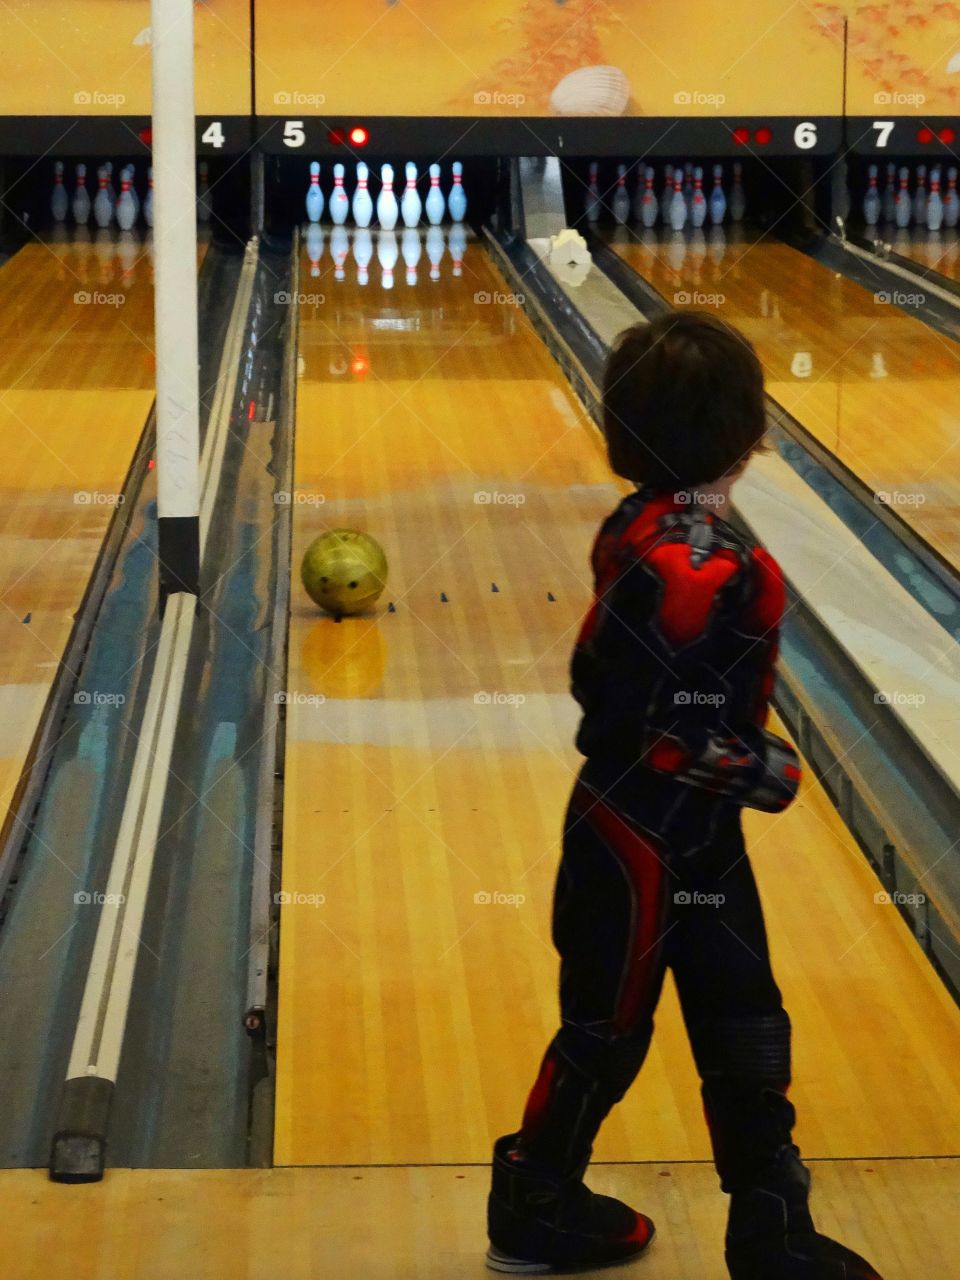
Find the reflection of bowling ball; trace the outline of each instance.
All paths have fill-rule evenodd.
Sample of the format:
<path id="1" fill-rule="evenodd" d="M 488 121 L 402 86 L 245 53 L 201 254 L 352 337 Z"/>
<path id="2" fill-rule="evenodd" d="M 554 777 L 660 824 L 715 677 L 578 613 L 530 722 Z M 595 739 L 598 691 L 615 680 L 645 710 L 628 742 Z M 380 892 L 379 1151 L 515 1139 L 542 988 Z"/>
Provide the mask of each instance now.
<path id="1" fill-rule="evenodd" d="M 301 565 L 301 576 L 305 589 L 313 601 L 335 617 L 361 613 L 376 602 L 386 584 L 388 569 L 386 556 L 379 544 L 369 535 L 350 529 L 337 529 L 318 536 L 307 549 Z"/>
<path id="2" fill-rule="evenodd" d="M 347 618 L 339 625 L 335 625 L 328 619 L 319 619 L 312 624 L 303 639 L 300 659 L 302 668 L 313 690 L 330 699 L 360 699 L 375 696 L 382 686 L 386 661 L 386 650 L 379 617 L 374 617 Z"/>

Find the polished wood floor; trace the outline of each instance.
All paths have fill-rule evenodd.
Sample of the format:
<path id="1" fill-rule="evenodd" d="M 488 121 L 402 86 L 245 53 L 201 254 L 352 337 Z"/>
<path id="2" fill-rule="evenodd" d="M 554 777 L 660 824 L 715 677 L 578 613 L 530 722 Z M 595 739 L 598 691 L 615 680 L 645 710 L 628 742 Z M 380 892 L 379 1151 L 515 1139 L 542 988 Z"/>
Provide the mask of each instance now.
<path id="1" fill-rule="evenodd" d="M 579 759 L 571 743 L 577 715 L 568 693 L 568 655 L 590 592 L 587 557 L 596 526 L 619 499 L 595 433 L 481 249 L 471 245 L 459 279 L 444 260 L 442 280 L 383 291 L 375 261 L 368 286 L 357 286 L 352 262 L 339 283 L 326 257 L 315 303 L 302 306 L 286 763 L 279 1039 L 275 1157 L 279 1165 L 483 1164 L 494 1136 L 515 1127 L 544 1047 L 555 1029 L 557 966 L 549 935 L 549 910 L 563 809 Z M 784 816 L 747 815 L 747 831 L 768 917 L 776 971 L 795 1024 L 799 1141 L 807 1156 L 822 1158 L 946 1157 L 960 1155 L 960 1015 L 895 910 L 874 900 L 880 886 L 819 788 L 808 780 L 798 803 Z M 699 1161 L 709 1155 L 696 1082 L 672 987 L 667 989 L 649 1062 L 634 1089 L 605 1126 L 596 1153 L 603 1161 Z M 318 614 L 296 580 L 296 565 L 309 538 L 343 524 L 365 529 L 381 540 L 391 559 L 391 583 L 375 615 L 337 623 Z M 753 337 L 778 325 L 756 316 Z M 771 290 L 781 281 L 773 254 Z"/>
<path id="2" fill-rule="evenodd" d="M 621 235 L 614 249 L 674 305 L 709 309 L 744 330 L 763 362 L 769 394 L 877 494 L 886 494 L 902 518 L 954 566 L 960 566 L 960 419 L 954 405 L 960 381 L 960 346 L 885 300 L 881 287 L 876 295 L 770 237 L 755 238 L 738 227 L 675 235 L 670 232 Z"/>
<path id="3" fill-rule="evenodd" d="M 1 1280 L 292 1280 L 337 1276 L 384 1280 L 472 1280 L 491 1274 L 484 1269 L 486 1168 L 455 1165 L 441 1168 L 277 1169 L 258 1171 L 112 1171 L 103 1184 L 81 1187 L 52 1186 L 39 1171 L 0 1172 L 0 1190 L 8 1223 L 9 1246 L 0 1257 Z M 826 1162 L 813 1167 L 818 1225 L 882 1263 L 884 1280 L 944 1280 L 960 1275 L 960 1249 L 955 1228 L 960 1212 L 960 1162 L 939 1160 Z M 659 1233 L 647 1256 L 627 1267 L 584 1275 L 642 1280 L 726 1280 L 722 1256 L 725 1204 L 712 1169 L 702 1164 L 595 1165 L 589 1182 L 598 1190 L 629 1199 L 654 1217 Z"/>
<path id="4" fill-rule="evenodd" d="M 26 245 L 0 269 L 0 814 L 6 814 L 15 792 L 55 674 L 152 401 L 154 381 L 152 265 L 143 243 L 133 237 L 82 229 L 53 243 Z"/>
<path id="5" fill-rule="evenodd" d="M 954 281 L 960 280 L 960 229 L 946 227 L 936 232 L 930 232 L 926 228 L 896 229 L 887 227 L 882 229 L 883 239 L 891 245 L 895 253 L 943 275 Z"/>

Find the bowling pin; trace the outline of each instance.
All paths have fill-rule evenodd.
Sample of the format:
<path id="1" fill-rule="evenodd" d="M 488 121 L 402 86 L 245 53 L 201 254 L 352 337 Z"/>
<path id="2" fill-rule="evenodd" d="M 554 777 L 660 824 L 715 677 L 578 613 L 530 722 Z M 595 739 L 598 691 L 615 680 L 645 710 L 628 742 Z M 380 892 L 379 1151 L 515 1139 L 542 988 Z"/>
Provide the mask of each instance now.
<path id="1" fill-rule="evenodd" d="M 130 181 L 130 191 L 135 207 L 135 216 L 139 219 L 141 212 L 141 201 L 137 191 L 136 180 L 135 167 L 132 163 L 126 167 Z"/>
<path id="2" fill-rule="evenodd" d="M 136 221 L 136 207 L 131 192 L 131 181 L 129 172 L 124 169 L 121 181 L 121 192 L 116 205 L 116 217 L 120 229 L 125 232 L 130 232 Z"/>
<path id="3" fill-rule="evenodd" d="M 930 231 L 939 231 L 943 223 L 943 202 L 940 192 L 940 186 L 941 172 L 939 167 L 934 167 L 930 174 L 930 188 L 926 206 L 926 225 Z"/>
<path id="4" fill-rule="evenodd" d="M 350 247 L 348 233 L 342 225 L 338 223 L 332 232 L 330 246 L 335 268 L 335 281 L 342 282 L 345 278 L 345 263 Z"/>
<path id="5" fill-rule="evenodd" d="M 197 198 L 197 213 L 199 221 L 204 224 L 209 223 L 212 213 L 212 206 L 209 189 L 208 165 L 206 161 L 201 161 L 198 166 L 199 180 L 199 188 Z"/>
<path id="6" fill-rule="evenodd" d="M 882 215 L 885 223 L 891 223 L 895 221 L 896 198 L 896 164 L 891 162 L 886 167 L 886 184 L 882 200 Z"/>
<path id="7" fill-rule="evenodd" d="M 399 213 L 398 203 L 393 189 L 394 171 L 390 164 L 384 164 L 381 169 L 381 177 L 382 187 L 377 200 L 377 216 L 379 224 L 384 231 L 392 232 L 397 224 Z M 386 287 L 392 287 L 392 278 L 391 285 Z"/>
<path id="8" fill-rule="evenodd" d="M 684 166 L 683 194 L 687 212 L 687 218 L 690 219 L 692 208 L 693 184 L 693 167 L 692 162 L 687 161 Z"/>
<path id="9" fill-rule="evenodd" d="M 66 218 L 69 206 L 69 199 L 64 184 L 63 174 L 64 170 L 63 162 L 57 161 L 54 166 L 55 174 L 55 184 L 51 196 L 51 212 L 55 222 L 63 222 Z"/>
<path id="10" fill-rule="evenodd" d="M 422 253 L 422 247 L 419 233 L 415 228 L 408 226 L 402 234 L 402 255 L 406 268 L 406 281 L 409 286 L 416 286 L 418 279 L 417 269 Z M 408 166 L 408 177 L 410 166 Z"/>
<path id="11" fill-rule="evenodd" d="M 457 161 L 452 164 L 453 184 L 448 199 L 448 208 L 452 221 L 456 223 L 463 223 L 467 209 L 467 199 L 462 182 L 463 164 Z"/>
<path id="12" fill-rule="evenodd" d="M 722 167 L 719 163 L 713 166 L 713 187 L 709 201 L 709 210 L 711 222 L 714 227 L 720 226 L 723 222 L 727 208 L 727 202 L 722 186 Z"/>
<path id="13" fill-rule="evenodd" d="M 317 222 L 311 222 L 306 231 L 305 241 L 307 254 L 311 264 L 310 277 L 319 277 L 321 273 L 320 265 L 323 254 L 324 238 L 323 230 Z"/>
<path id="14" fill-rule="evenodd" d="M 921 226 L 926 224 L 926 203 L 927 199 L 926 182 L 926 166 L 921 164 L 916 169 L 917 183 L 913 203 L 913 211 L 914 221 Z"/>
<path id="15" fill-rule="evenodd" d="M 601 208 L 601 200 L 598 185 L 598 162 L 591 162 L 589 170 L 589 184 L 585 201 L 585 210 L 588 223 L 594 225 L 598 222 Z"/>
<path id="16" fill-rule="evenodd" d="M 626 186 L 626 168 L 625 164 L 619 164 L 617 170 L 617 181 L 616 188 L 612 203 L 612 210 L 615 221 L 620 225 L 625 225 L 628 221 L 630 209 L 630 201 Z"/>
<path id="17" fill-rule="evenodd" d="M 106 168 L 101 166 L 98 172 L 98 190 L 93 203 L 93 212 L 95 221 L 98 227 L 102 229 L 109 227 L 113 219 L 114 207 L 109 195 L 108 178 Z"/>
<path id="18" fill-rule="evenodd" d="M 153 171 L 152 166 L 148 168 L 148 188 L 143 207 L 143 214 L 147 226 L 152 228 L 154 224 L 154 190 Z"/>
<path id="19" fill-rule="evenodd" d="M 342 226 L 347 220 L 350 210 L 350 201 L 344 188 L 344 181 L 345 169 L 343 164 L 338 163 L 334 167 L 334 188 L 330 197 L 330 216 L 335 226 Z"/>
<path id="20" fill-rule="evenodd" d="M 86 188 L 86 164 L 78 164 L 76 168 L 76 186 L 72 202 L 72 210 L 74 219 L 78 225 L 87 225 L 91 210 L 91 203 L 89 194 Z"/>
<path id="21" fill-rule="evenodd" d="M 673 165 L 668 163 L 664 169 L 663 182 L 663 186 L 660 200 L 660 204 L 663 211 L 664 219 L 666 221 L 673 192 Z"/>
<path id="22" fill-rule="evenodd" d="M 308 220 L 313 224 L 320 222 L 324 208 L 324 197 L 320 185 L 320 164 L 315 161 L 310 163 L 310 183 L 305 201 Z"/>
<path id="23" fill-rule="evenodd" d="M 417 181 L 418 173 L 416 164 L 408 162 L 405 169 L 406 179 L 406 186 L 401 201 L 401 215 L 405 228 L 409 229 L 416 228 L 419 224 L 422 214 L 422 202 L 417 189 Z"/>
<path id="24" fill-rule="evenodd" d="M 107 177 L 107 190 L 111 205 L 115 207 L 117 198 L 117 193 L 112 181 L 113 167 L 112 162 L 108 161 L 103 166 L 106 171 Z"/>
<path id="25" fill-rule="evenodd" d="M 868 171 L 868 188 L 863 200 L 863 210 L 864 220 L 867 227 L 873 227 L 877 225 L 881 211 L 881 199 L 877 188 L 878 168 L 876 164 L 870 164 Z"/>
<path id="26" fill-rule="evenodd" d="M 425 210 L 428 221 L 432 226 L 439 226 L 443 220 L 445 209 L 445 201 L 439 185 L 441 172 L 439 164 L 432 164 L 429 169 L 431 187 L 425 202 Z"/>
<path id="27" fill-rule="evenodd" d="M 377 254 L 382 273 L 381 284 L 384 289 L 392 289 L 394 285 L 394 269 L 399 257 L 399 247 L 395 230 L 389 229 L 380 231 L 377 244 Z"/>
<path id="28" fill-rule="evenodd" d="M 897 193 L 895 207 L 895 221 L 897 227 L 903 229 L 909 226 L 912 212 L 911 198 L 908 189 L 908 169 L 904 166 L 899 169 L 899 189 Z"/>
<path id="29" fill-rule="evenodd" d="M 729 208 L 731 220 L 736 223 L 742 222 L 745 214 L 745 194 L 742 183 L 742 162 L 733 162 L 733 187 L 731 192 Z"/>
<path id="30" fill-rule="evenodd" d="M 668 216 L 671 228 L 677 232 L 682 231 L 687 219 L 687 210 L 683 190 L 684 171 L 678 166 L 674 171 L 674 180 L 673 193 L 670 200 Z"/>
<path id="31" fill-rule="evenodd" d="M 691 222 L 695 229 L 703 228 L 707 215 L 707 203 L 702 189 L 703 171 L 699 166 L 694 169 L 693 177 L 694 185 L 691 203 Z"/>
<path id="32" fill-rule="evenodd" d="M 957 191 L 957 168 L 951 166 L 947 171 L 947 190 L 943 197 L 944 213 L 944 226 L 948 228 L 956 228 L 960 215 L 960 202 Z"/>
<path id="33" fill-rule="evenodd" d="M 655 225 L 659 210 L 657 197 L 654 191 L 654 184 L 655 174 L 652 167 L 647 167 L 645 173 L 644 188 L 640 211 L 640 219 L 644 228 L 650 229 Z"/>
<path id="34" fill-rule="evenodd" d="M 452 260 L 452 277 L 459 278 L 463 273 L 462 266 L 467 244 L 466 228 L 460 223 L 456 223 L 451 229 L 449 239 L 449 248 Z"/>
<path id="35" fill-rule="evenodd" d="M 431 265 L 430 280 L 435 283 L 440 280 L 441 276 L 439 268 L 444 255 L 445 245 L 442 229 L 435 225 L 429 228 L 426 238 L 426 252 Z"/>
<path id="36" fill-rule="evenodd" d="M 357 184 L 352 203 L 352 212 L 354 221 L 359 228 L 368 228 L 371 222 L 373 214 L 373 204 L 368 188 L 369 168 L 364 162 L 358 162 L 357 167 Z M 354 251 L 356 256 L 356 243 L 354 243 Z"/>
<path id="37" fill-rule="evenodd" d="M 368 282 L 368 268 L 373 256 L 373 246 L 372 235 L 368 229 L 362 228 L 355 233 L 353 244 L 353 254 L 358 270 L 357 281 L 359 285 L 365 286 Z"/>

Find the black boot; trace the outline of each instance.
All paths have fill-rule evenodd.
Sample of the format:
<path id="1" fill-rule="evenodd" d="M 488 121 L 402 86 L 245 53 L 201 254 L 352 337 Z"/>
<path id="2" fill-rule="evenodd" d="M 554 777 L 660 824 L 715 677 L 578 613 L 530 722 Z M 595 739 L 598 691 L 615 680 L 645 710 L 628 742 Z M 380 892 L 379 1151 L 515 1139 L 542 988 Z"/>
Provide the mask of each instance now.
<path id="1" fill-rule="evenodd" d="M 591 1192 L 582 1181 L 590 1157 L 567 1176 L 551 1172 L 525 1158 L 517 1146 L 519 1134 L 501 1137 L 494 1147 L 492 1186 L 488 1201 L 488 1228 L 490 1243 L 486 1264 L 494 1271 L 518 1274 L 542 1274 L 596 1268 L 621 1262 L 639 1255 L 652 1242 L 654 1223 L 618 1200 Z"/>

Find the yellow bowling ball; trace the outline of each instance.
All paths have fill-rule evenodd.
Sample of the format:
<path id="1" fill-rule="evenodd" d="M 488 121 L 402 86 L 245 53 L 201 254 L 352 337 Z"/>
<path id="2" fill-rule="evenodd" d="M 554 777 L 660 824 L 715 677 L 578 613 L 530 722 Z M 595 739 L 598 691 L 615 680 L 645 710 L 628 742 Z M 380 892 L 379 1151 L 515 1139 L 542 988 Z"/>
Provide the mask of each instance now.
<path id="1" fill-rule="evenodd" d="M 348 529 L 336 529 L 320 535 L 306 548 L 301 567 L 301 578 L 307 593 L 315 603 L 336 618 L 362 613 L 374 605 L 386 585 L 388 565 L 385 553 L 376 540 L 364 533 Z"/>

